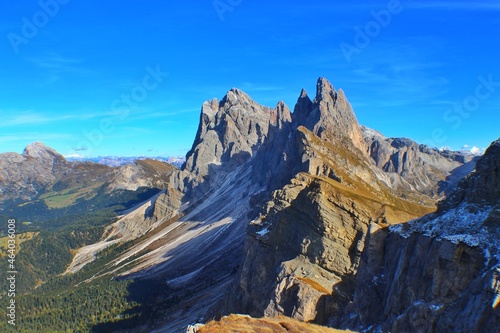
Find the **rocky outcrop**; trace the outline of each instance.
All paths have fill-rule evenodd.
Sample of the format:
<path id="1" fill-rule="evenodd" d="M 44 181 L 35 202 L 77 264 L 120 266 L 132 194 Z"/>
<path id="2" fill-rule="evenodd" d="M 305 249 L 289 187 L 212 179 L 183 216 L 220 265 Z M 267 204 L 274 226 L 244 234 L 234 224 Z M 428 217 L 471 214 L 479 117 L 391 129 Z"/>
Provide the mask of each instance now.
<path id="1" fill-rule="evenodd" d="M 438 239 L 415 233 L 407 238 L 391 232 L 388 236 L 374 235 L 372 237 L 382 237 L 386 239 L 381 248 L 374 245 L 364 255 L 357 281 L 357 286 L 353 304 L 343 316 L 345 321 L 342 326 L 373 329 L 368 331 L 414 332 L 493 332 L 499 325 L 500 313 L 495 303 L 500 291 L 498 287 L 498 268 L 491 266 L 481 249 L 466 244 L 445 239 Z"/>
<path id="2" fill-rule="evenodd" d="M 369 226 L 373 223 L 384 225 L 403 222 L 433 211 L 432 207 L 399 198 L 393 191 L 377 178 L 369 163 L 354 145 L 341 145 L 336 140 L 326 143 L 306 128 L 300 126 L 294 134 L 297 138 L 297 152 L 302 170 L 291 182 L 282 189 L 275 191 L 258 218 L 251 223 L 245 246 L 245 257 L 238 282 L 228 301 L 231 311 L 246 313 L 256 316 L 269 316 L 284 315 L 304 321 L 326 321 L 331 311 L 340 312 L 354 295 L 355 279 Z"/>
<path id="3" fill-rule="evenodd" d="M 444 207 L 455 206 L 464 200 L 471 203 L 480 204 L 484 205 L 485 204 L 494 205 L 498 204 L 498 198 L 500 198 L 500 160 L 496 157 L 500 155 L 500 139 L 491 145 L 485 154 L 477 163 L 476 168 L 476 172 L 469 175 L 459 184 L 459 189 L 453 194 L 452 198 L 441 205 Z"/>
<path id="4" fill-rule="evenodd" d="M 182 171 L 172 177 L 173 186 L 186 193 L 192 200 L 199 199 L 231 172 L 252 158 L 264 143 L 269 144 L 269 137 L 273 138 L 276 133 L 292 120 L 289 109 L 281 102 L 273 109 L 257 104 L 246 94 L 238 89 L 231 89 L 220 102 L 216 99 L 203 103 L 199 127 L 192 148 L 188 153 Z"/>
<path id="5" fill-rule="evenodd" d="M 386 138 L 380 133 L 366 127 L 361 127 L 366 145 L 366 152 L 374 164 L 385 173 L 380 177 L 390 186 L 401 191 L 416 191 L 438 199 L 450 193 L 456 186 L 461 178 L 473 171 L 477 160 L 475 156 L 457 152 L 442 151 L 418 144 L 410 139 L 402 138 Z"/>
<path id="6" fill-rule="evenodd" d="M 500 309 L 498 305 L 500 297 L 500 244 L 498 240 L 500 235 L 500 195 L 498 191 L 500 154 L 498 140 L 488 150 L 484 156 L 478 161 L 476 171 L 464 179 L 453 195 L 442 204 L 439 212 L 411 222 L 405 225 L 382 230 L 375 230 L 368 236 L 357 279 L 357 286 L 353 302 L 344 315 L 344 326 L 398 332 L 494 332 L 500 325 Z"/>
<path id="7" fill-rule="evenodd" d="M 373 131 L 359 126 L 349 111 L 344 97 L 335 92 L 331 86 L 320 78 L 316 98 L 312 102 L 303 90 L 293 114 L 293 126 L 284 149 L 285 158 L 278 163 L 277 169 L 294 175 L 292 181 L 281 189 L 274 192 L 250 226 L 245 244 L 245 256 L 235 286 L 225 305 L 233 312 L 248 313 L 255 316 L 271 316 L 284 315 L 304 321 L 312 321 L 336 327 L 359 329 L 378 328 L 402 332 L 418 330 L 422 318 L 430 318 L 429 312 L 437 312 L 443 300 L 430 299 L 433 292 L 448 296 L 447 302 L 454 302 L 466 287 L 484 269 L 481 251 L 453 247 L 455 239 L 434 240 L 435 235 L 425 235 L 426 241 L 417 237 L 406 245 L 404 239 L 398 242 L 399 235 L 388 233 L 387 226 L 408 221 L 433 212 L 432 199 L 442 194 L 441 188 L 454 188 L 459 174 L 465 174 L 474 167 L 475 162 L 462 155 L 434 150 L 405 139 L 388 139 Z M 380 307 L 380 287 L 390 274 L 379 271 L 391 265 L 403 271 L 391 276 L 400 283 L 387 287 L 394 293 L 388 298 L 386 310 Z M 430 287 L 419 280 L 427 278 L 421 272 L 434 276 L 436 263 L 441 266 L 439 287 Z M 413 293 L 406 285 L 411 283 L 431 294 L 400 295 L 397 291 Z M 418 263 L 425 261 L 427 250 L 435 254 L 436 260 L 427 260 L 424 267 L 418 267 Z M 424 317 L 418 319 L 413 308 L 414 304 L 419 309 L 427 309 Z M 495 173 L 495 163 L 486 157 L 491 174 Z M 364 317 L 382 313 L 385 320 Z M 449 283 L 446 279 L 457 276 L 458 281 Z M 480 183 L 482 178 L 470 176 Z M 362 134 L 362 142 L 358 140 L 358 133 Z M 485 217 L 481 210 L 477 218 Z M 461 211 L 449 218 L 457 218 Z"/>
<path id="8" fill-rule="evenodd" d="M 124 165 L 119 167 L 114 170 L 114 175 L 107 185 L 107 191 L 110 192 L 121 189 L 134 191 L 141 187 L 145 187 L 163 189 L 167 187 L 169 183 L 172 174 L 176 168 L 166 163 L 149 159 L 139 160 L 133 163 Z"/>
<path id="9" fill-rule="evenodd" d="M 102 238 L 99 242 L 84 247 L 79 249 L 65 273 L 76 273 L 86 265 L 95 260 L 99 253 L 112 245 L 121 244 L 134 240 L 158 228 L 163 224 L 167 224 L 172 217 L 180 217 L 181 213 L 179 212 L 180 202 L 182 196 L 180 192 L 170 188 L 168 188 L 146 201 L 141 203 L 127 211 L 115 222 L 105 228 Z"/>
<path id="10" fill-rule="evenodd" d="M 295 126 L 303 126 L 309 129 L 316 135 L 323 139 L 328 140 L 335 138 L 341 141 L 348 139 L 359 149 L 363 152 L 365 145 L 361 129 L 353 110 L 342 89 L 336 91 L 329 81 L 324 78 L 319 78 L 317 82 L 316 92 L 316 96 L 312 102 L 303 89 L 295 107 L 293 115 Z"/>
<path id="11" fill-rule="evenodd" d="M 0 154 L 0 202 L 9 200 L 20 201 L 26 201 L 35 197 L 48 185 L 54 182 L 61 173 L 68 169 L 69 165 L 62 156 L 52 149 L 39 142 L 37 142 L 27 146 L 22 154 L 12 153 L 8 153 Z"/>

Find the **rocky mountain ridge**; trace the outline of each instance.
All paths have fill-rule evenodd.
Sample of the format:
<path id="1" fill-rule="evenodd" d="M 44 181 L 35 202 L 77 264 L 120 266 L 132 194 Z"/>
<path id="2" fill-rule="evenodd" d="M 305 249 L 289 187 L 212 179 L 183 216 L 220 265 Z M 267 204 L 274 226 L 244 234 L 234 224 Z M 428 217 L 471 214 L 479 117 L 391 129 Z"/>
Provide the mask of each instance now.
<path id="1" fill-rule="evenodd" d="M 372 253 L 380 261 L 384 254 L 376 251 L 385 246 L 387 228 L 436 211 L 436 200 L 456 187 L 459 176 L 473 169 L 476 161 L 457 153 L 443 152 L 425 147 L 406 139 L 387 139 L 360 125 L 344 93 L 336 90 L 326 79 L 320 78 L 317 83 L 316 96 L 312 101 L 303 89 L 293 112 L 281 101 L 275 108 L 262 107 L 239 89 L 231 89 L 223 99 L 207 101 L 202 107 L 197 135 L 183 167 L 173 172 L 167 189 L 128 214 L 108 228 L 100 243 L 80 249 L 71 267 L 78 270 L 108 246 L 140 237 L 100 274 L 157 281 L 169 292 L 159 298 L 166 310 L 158 331 L 178 331 L 202 317 L 239 312 L 260 316 L 286 315 L 304 321 L 313 321 L 335 327 L 365 329 L 372 323 L 381 327 L 393 323 L 381 319 L 361 320 L 362 312 L 356 308 L 356 299 L 361 291 L 367 253 Z M 375 306 L 371 303 L 359 307 Z"/>
<path id="2" fill-rule="evenodd" d="M 165 188 L 171 173 L 175 168 L 163 162 L 151 160 L 142 160 L 114 168 L 101 164 L 86 162 L 69 162 L 60 154 L 53 149 L 40 142 L 36 142 L 27 146 L 22 154 L 12 153 L 6 153 L 0 154 L 0 204 L 16 204 L 34 200 L 42 194 L 55 190 L 59 191 L 72 186 L 81 186 L 85 183 L 104 184 L 108 193 L 120 189 L 134 191 L 141 187 L 160 188 Z"/>
<path id="3" fill-rule="evenodd" d="M 444 151 L 430 148 L 424 145 L 420 145 L 410 139 L 402 138 L 387 138 L 377 132 L 365 127 L 361 127 L 366 145 L 366 152 L 377 167 L 384 171 L 386 182 L 392 187 L 412 191 L 417 191 L 438 199 L 451 192 L 458 183 L 459 180 L 474 170 L 475 164 L 479 157 L 462 152 Z"/>

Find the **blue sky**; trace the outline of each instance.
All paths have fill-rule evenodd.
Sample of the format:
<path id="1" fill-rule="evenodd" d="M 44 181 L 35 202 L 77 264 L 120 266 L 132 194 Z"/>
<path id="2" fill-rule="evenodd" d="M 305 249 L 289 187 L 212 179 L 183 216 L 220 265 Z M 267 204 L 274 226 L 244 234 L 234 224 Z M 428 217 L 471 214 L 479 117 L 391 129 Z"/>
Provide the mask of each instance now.
<path id="1" fill-rule="evenodd" d="M 201 105 L 205 100 L 222 97 L 232 87 L 241 88 L 258 102 L 272 107 L 283 99 L 292 110 L 302 87 L 313 97 L 317 77 L 327 77 L 336 88 L 342 88 L 352 104 L 360 122 L 389 136 L 406 137 L 435 146 L 449 146 L 456 150 L 465 144 L 482 148 L 500 136 L 500 70 L 499 59 L 500 5 L 497 1 L 371 1 L 367 2 L 323 1 L 210 0 L 204 1 L 125 1 L 116 2 L 64 0 L 19 1 L 7 0 L 0 14 L 0 151 L 21 151 L 29 142 L 41 141 L 66 155 L 164 155 L 173 156 L 184 155 L 191 146 L 197 127 Z"/>

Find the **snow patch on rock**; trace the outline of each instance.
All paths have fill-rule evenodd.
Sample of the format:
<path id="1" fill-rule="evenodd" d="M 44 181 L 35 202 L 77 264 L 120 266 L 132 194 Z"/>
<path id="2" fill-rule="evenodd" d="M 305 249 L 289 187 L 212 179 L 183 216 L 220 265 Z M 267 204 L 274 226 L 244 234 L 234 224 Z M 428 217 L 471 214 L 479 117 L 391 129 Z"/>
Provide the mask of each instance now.
<path id="1" fill-rule="evenodd" d="M 457 207 L 448 211 L 441 215 L 434 214 L 402 224 L 389 227 L 390 231 L 397 233 L 404 238 L 408 238 L 414 233 L 421 233 L 432 238 L 448 240 L 455 244 L 464 243 L 472 247 L 483 247 L 486 259 L 497 255 L 500 259 L 500 241 L 495 233 L 493 233 L 483 224 L 493 210 L 493 208 L 488 206 L 484 207 L 479 207 L 473 204 L 467 203 L 463 203 Z"/>

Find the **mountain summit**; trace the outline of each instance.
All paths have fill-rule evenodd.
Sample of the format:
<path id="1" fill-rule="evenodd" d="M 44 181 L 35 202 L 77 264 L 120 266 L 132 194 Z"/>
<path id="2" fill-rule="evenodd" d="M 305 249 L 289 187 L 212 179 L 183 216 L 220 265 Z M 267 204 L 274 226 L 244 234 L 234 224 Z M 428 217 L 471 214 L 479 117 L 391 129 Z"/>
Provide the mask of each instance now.
<path id="1" fill-rule="evenodd" d="M 40 142 L 36 142 L 27 146 L 24 150 L 22 154 L 12 153 L 6 153 L 0 154 L 0 203 L 6 200 L 28 200 L 36 196 L 42 188 L 54 181 L 62 170 L 69 167 L 64 157 L 51 148 L 46 146 Z"/>
<path id="2" fill-rule="evenodd" d="M 331 83 L 326 78 L 319 78 L 316 87 L 316 96 L 313 101 L 310 100 L 305 90 L 302 90 L 296 106 L 294 110 L 293 116 L 296 126 L 304 126 L 321 138 L 327 140 L 333 136 L 341 140 L 346 138 L 352 141 L 357 148 L 364 152 L 365 145 L 357 119 L 351 106 L 342 90 L 336 91 Z"/>
<path id="3" fill-rule="evenodd" d="M 28 145 L 24 150 L 22 154 L 23 155 L 28 156 L 33 158 L 44 159 L 56 158 L 62 160 L 60 159 L 64 159 L 64 157 L 53 149 L 47 146 L 41 142 L 35 142 L 33 143 Z"/>

